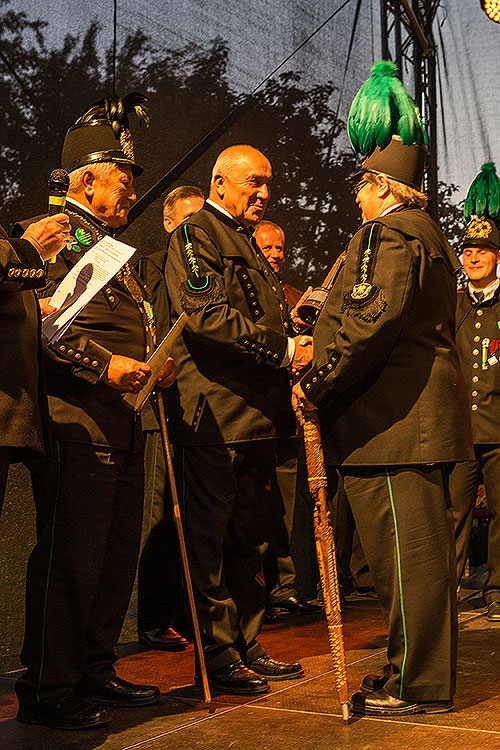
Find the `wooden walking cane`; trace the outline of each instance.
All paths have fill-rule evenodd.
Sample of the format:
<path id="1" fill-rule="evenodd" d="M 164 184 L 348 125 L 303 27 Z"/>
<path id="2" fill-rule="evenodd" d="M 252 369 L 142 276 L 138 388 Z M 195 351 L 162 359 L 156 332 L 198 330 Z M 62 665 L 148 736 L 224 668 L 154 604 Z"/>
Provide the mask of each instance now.
<path id="1" fill-rule="evenodd" d="M 314 525 L 315 543 L 326 615 L 330 647 L 334 667 L 333 671 L 343 719 L 346 725 L 350 717 L 346 667 L 338 579 L 333 531 L 328 521 L 327 500 L 327 480 L 318 414 L 318 410 L 305 411 L 297 399 L 294 399 L 294 409 L 303 433 L 309 489 L 314 500 Z"/>
<path id="2" fill-rule="evenodd" d="M 163 394 L 159 389 L 157 397 L 160 427 L 163 446 L 172 500 L 174 521 L 178 537 L 180 552 L 188 599 L 189 608 L 193 627 L 195 649 L 198 660 L 204 698 L 207 704 L 211 703 L 211 696 L 198 619 L 196 609 L 188 558 L 176 485 L 173 465 L 172 448 L 169 437 Z"/>

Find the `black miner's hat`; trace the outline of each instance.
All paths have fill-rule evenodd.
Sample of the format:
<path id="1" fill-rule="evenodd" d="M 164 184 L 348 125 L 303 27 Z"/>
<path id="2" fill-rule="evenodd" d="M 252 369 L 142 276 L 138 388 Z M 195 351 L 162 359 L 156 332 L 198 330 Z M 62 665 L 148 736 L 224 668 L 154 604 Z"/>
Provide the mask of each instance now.
<path id="1" fill-rule="evenodd" d="M 500 250 L 500 231 L 498 226 L 494 220 L 488 217 L 483 216 L 474 218 L 467 227 L 466 234 L 462 243 L 462 248 L 474 246 L 487 247 L 496 251 Z"/>
<path id="2" fill-rule="evenodd" d="M 398 68 L 393 62 L 381 60 L 372 66 L 370 76 L 363 84 L 353 100 L 348 117 L 348 134 L 354 151 L 365 155 L 365 159 L 357 176 L 367 171 L 377 174 L 381 174 L 421 191 L 427 151 L 427 137 L 418 108 L 407 92 L 398 76 Z"/>
<path id="3" fill-rule="evenodd" d="M 462 248 L 473 246 L 487 247 L 498 252 L 500 248 L 500 232 L 498 224 L 500 216 L 500 180 L 497 174 L 494 162 L 490 161 L 483 164 L 480 171 L 471 184 L 464 205 L 464 216 L 469 221 L 471 217 L 476 216 L 467 226 L 466 234 L 462 243 Z"/>
<path id="4" fill-rule="evenodd" d="M 393 135 L 391 140 L 385 148 L 376 147 L 372 154 L 363 161 L 360 173 L 367 172 L 384 175 L 392 179 L 405 184 L 421 192 L 428 148 L 420 143 L 405 145 L 399 136 Z"/>
<path id="5" fill-rule="evenodd" d="M 88 164 L 107 162 L 130 166 L 135 177 L 143 173 L 143 168 L 135 161 L 132 135 L 129 128 L 128 115 L 133 112 L 137 115 L 140 124 L 144 123 L 148 127 L 150 119 L 148 111 L 144 104 L 146 97 L 138 93 L 128 94 L 123 100 L 117 97 L 106 97 L 90 107 L 67 132 L 63 145 L 62 166 L 68 173 Z"/>
<path id="6" fill-rule="evenodd" d="M 143 168 L 132 159 L 126 156 L 108 121 L 103 119 L 95 119 L 73 125 L 67 132 L 64 141 L 62 155 L 62 166 L 67 172 L 71 172 L 83 166 L 105 162 L 112 162 L 118 165 L 130 165 L 133 173 L 136 178 L 143 172 Z"/>

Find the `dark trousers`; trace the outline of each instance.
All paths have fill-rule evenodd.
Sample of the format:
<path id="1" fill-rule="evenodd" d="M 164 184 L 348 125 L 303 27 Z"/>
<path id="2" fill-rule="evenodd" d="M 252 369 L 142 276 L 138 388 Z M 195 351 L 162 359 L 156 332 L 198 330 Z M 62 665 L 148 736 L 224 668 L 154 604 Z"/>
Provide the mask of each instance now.
<path id="1" fill-rule="evenodd" d="M 264 574 L 267 600 L 270 606 L 275 605 L 291 596 L 296 596 L 295 584 L 296 574 L 295 565 L 290 553 L 290 542 L 293 526 L 295 504 L 297 492 L 298 458 L 298 438 L 278 440 L 276 450 L 277 464 L 275 473 L 270 482 L 270 489 L 266 491 L 269 505 L 270 521 L 270 542 L 264 560 Z"/>
<path id="2" fill-rule="evenodd" d="M 345 492 L 350 505 L 389 631 L 388 656 L 392 673 L 384 689 L 390 694 L 406 701 L 443 701 L 451 699 L 455 691 L 457 627 L 454 548 L 452 515 L 448 510 L 449 503 L 447 466 L 341 467 Z"/>
<path id="3" fill-rule="evenodd" d="M 241 658 L 250 661 L 265 653 L 256 638 L 260 632 L 265 604 L 265 591 L 262 570 L 262 564 L 269 537 L 269 511 L 265 501 L 265 487 L 275 468 L 276 462 L 274 439 L 212 446 L 181 446 L 176 448 L 179 493 L 183 501 L 186 539 L 196 601 L 208 669 L 213 671 Z"/>
<path id="4" fill-rule="evenodd" d="M 467 557 L 476 497 L 479 484 L 484 483 L 489 516 L 487 572 L 483 593 L 485 602 L 500 601 L 500 444 L 476 444 L 474 447 L 476 459 L 456 464 L 450 476 L 450 492 L 455 528 L 457 564 L 457 585 L 463 574 Z"/>
<path id="5" fill-rule="evenodd" d="M 139 563 L 138 576 L 138 629 L 139 633 L 160 628 L 174 627 L 187 635 L 191 635 L 191 626 L 186 620 L 184 607 L 183 580 L 177 536 L 174 523 L 171 498 L 160 432 L 151 430 L 145 433 L 145 487 L 142 550 Z"/>
<path id="6" fill-rule="evenodd" d="M 354 591 L 360 593 L 366 593 L 374 588 L 372 578 L 355 524 L 353 515 L 346 497 L 341 474 L 338 469 L 333 476 L 329 476 L 329 495 L 328 500 L 330 515 L 330 522 L 334 532 L 340 589 L 342 595 L 347 595 Z"/>
<path id="7" fill-rule="evenodd" d="M 87 444 L 57 443 L 45 490 L 36 492 L 39 538 L 28 562 L 25 639 L 21 659 L 28 672 L 18 680 L 16 687 L 20 701 L 26 703 L 35 702 L 50 693 L 74 689 L 83 678 L 106 680 L 114 675 L 115 647 L 123 623 L 133 585 L 140 539 L 143 495 L 143 453 L 118 451 Z"/>

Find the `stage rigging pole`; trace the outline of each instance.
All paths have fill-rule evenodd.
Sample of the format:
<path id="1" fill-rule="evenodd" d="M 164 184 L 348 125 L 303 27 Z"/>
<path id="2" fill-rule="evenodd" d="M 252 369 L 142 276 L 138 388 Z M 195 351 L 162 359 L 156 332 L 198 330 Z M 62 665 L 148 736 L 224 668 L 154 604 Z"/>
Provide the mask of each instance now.
<path id="1" fill-rule="evenodd" d="M 438 219 L 438 171 L 437 148 L 437 92 L 435 46 L 432 27 L 437 11 L 440 6 L 440 0 L 387 0 L 380 0 L 381 36 L 381 49 L 383 58 L 393 60 L 398 66 L 402 78 L 409 76 L 413 78 L 413 96 L 421 112 L 429 138 L 429 151 L 425 182 L 425 191 L 429 198 L 428 209 L 433 218 Z"/>

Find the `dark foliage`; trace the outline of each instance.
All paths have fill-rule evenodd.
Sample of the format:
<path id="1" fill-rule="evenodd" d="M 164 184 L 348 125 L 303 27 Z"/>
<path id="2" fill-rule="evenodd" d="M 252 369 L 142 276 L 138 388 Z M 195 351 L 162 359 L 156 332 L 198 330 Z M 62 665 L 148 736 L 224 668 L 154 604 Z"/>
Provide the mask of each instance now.
<path id="1" fill-rule="evenodd" d="M 344 144 L 345 123 L 336 117 L 333 107 L 334 84 L 329 83 L 308 88 L 302 84 L 300 74 L 289 72 L 269 81 L 254 98 L 254 104 L 174 185 L 190 183 L 208 191 L 210 169 L 219 150 L 233 143 L 250 143 L 266 152 L 274 168 L 273 194 L 266 216 L 284 227 L 287 239 L 288 264 L 285 278 L 298 287 L 319 283 L 359 223 L 359 214 L 350 189 L 352 175 L 359 161 Z M 91 22 L 84 37 L 67 35 L 60 49 L 46 49 L 43 24 L 8 8 L 8 0 L 0 0 L 0 94 L 3 105 L 0 114 L 0 196 L 3 225 L 45 211 L 48 175 L 60 164 L 60 153 L 65 132 L 91 103 L 112 92 L 108 73 L 111 69 L 110 51 L 103 62 L 97 49 L 98 24 Z M 117 93 L 122 96 L 134 90 L 146 93 L 153 124 L 146 130 L 133 126 L 137 160 L 145 166 L 145 173 L 136 186 L 141 195 L 241 101 L 227 78 L 228 45 L 220 38 L 205 47 L 192 46 L 160 54 L 153 50 L 145 33 L 138 31 L 126 39 L 117 57 Z M 165 238 L 160 219 L 161 206 L 158 200 L 121 236 L 143 255 L 163 247 Z M 452 202 L 454 187 L 441 186 L 441 221 L 449 236 L 456 240 L 462 232 L 461 212 Z"/>

